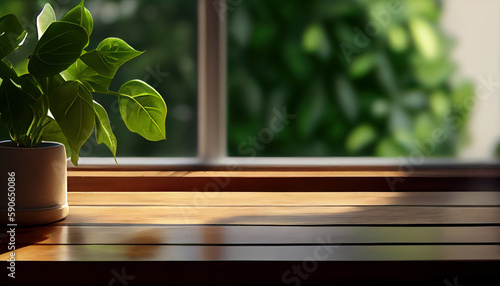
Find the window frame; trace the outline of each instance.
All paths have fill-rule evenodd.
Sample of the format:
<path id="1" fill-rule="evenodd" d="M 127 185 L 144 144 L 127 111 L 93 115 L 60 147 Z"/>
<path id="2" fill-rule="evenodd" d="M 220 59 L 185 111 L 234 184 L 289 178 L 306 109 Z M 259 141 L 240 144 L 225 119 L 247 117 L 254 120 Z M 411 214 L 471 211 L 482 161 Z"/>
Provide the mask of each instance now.
<path id="1" fill-rule="evenodd" d="M 118 157 L 119 166 L 112 158 L 80 157 L 80 165 L 77 169 L 68 161 L 70 171 L 83 170 L 114 170 L 118 171 L 131 170 L 167 171 L 172 170 L 227 170 L 233 166 L 238 166 L 238 170 L 329 170 L 334 169 L 349 170 L 353 168 L 367 170 L 393 170 L 438 169 L 442 170 L 451 169 L 471 169 L 484 170 L 500 168 L 500 161 L 493 159 L 486 161 L 482 160 L 446 158 L 415 158 L 337 157 L 227 157 L 227 92 L 226 88 L 227 78 L 227 19 L 228 7 L 227 0 L 198 0 L 197 4 L 198 10 L 198 103 L 197 157 L 156 157 L 152 158 L 124 157 Z"/>
<path id="2" fill-rule="evenodd" d="M 197 157 L 161 157 L 150 158 L 122 157 L 116 158 L 127 166 L 135 166 L 139 167 L 150 166 L 154 169 L 160 166 L 192 166 L 211 165 L 225 157 L 226 153 L 226 34 L 226 22 L 225 15 L 227 8 L 224 0 L 197 0 L 198 52 L 198 104 Z M 82 157 L 80 161 L 80 166 L 86 168 L 116 169 L 116 164 L 112 158 Z"/>

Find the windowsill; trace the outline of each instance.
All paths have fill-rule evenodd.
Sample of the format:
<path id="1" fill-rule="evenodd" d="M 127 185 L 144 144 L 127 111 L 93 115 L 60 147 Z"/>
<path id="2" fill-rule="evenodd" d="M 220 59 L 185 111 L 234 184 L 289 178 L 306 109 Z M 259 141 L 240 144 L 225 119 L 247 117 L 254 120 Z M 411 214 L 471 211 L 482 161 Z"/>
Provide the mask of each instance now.
<path id="1" fill-rule="evenodd" d="M 121 157 L 117 158 L 118 164 L 112 158 L 82 157 L 78 168 L 74 167 L 68 159 L 68 162 L 71 169 L 104 169 L 119 170 L 123 169 L 130 170 L 203 170 L 211 169 L 227 170 L 229 166 L 234 166 L 242 169 L 249 168 L 286 168 L 290 169 L 313 168 L 332 168 L 355 167 L 363 168 L 384 167 L 392 168 L 402 166 L 406 166 L 422 168 L 438 167 L 445 168 L 483 168 L 500 167 L 500 160 L 491 159 L 489 160 L 450 158 L 427 158 L 422 161 L 415 161 L 408 158 L 386 158 L 364 157 L 282 157 L 228 157 L 217 159 L 204 159 L 193 157 L 179 157 L 159 158 L 155 157 L 149 158 Z"/>

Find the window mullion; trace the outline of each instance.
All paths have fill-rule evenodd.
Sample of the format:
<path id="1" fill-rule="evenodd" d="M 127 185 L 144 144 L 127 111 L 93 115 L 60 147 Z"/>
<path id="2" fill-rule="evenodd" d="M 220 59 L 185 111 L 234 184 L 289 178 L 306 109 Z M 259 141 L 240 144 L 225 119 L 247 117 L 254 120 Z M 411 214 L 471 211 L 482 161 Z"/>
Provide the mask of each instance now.
<path id="1" fill-rule="evenodd" d="M 217 1 L 207 0 L 198 0 L 198 41 L 198 71 L 199 75 L 198 106 L 198 157 L 206 163 L 210 164 L 226 156 L 226 29 L 225 12 L 219 9 L 225 9 L 225 5 L 213 5 L 215 4 L 221 4 Z"/>

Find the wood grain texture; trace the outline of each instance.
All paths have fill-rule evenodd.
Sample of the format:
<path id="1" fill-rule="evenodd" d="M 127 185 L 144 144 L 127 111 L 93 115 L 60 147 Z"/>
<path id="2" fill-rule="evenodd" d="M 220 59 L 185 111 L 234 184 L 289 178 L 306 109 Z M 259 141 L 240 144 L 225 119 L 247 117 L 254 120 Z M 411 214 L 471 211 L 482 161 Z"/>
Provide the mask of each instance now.
<path id="1" fill-rule="evenodd" d="M 341 171 L 235 171 L 237 167 L 231 167 L 226 171 L 79 171 L 68 171 L 68 183 L 69 191 L 125 191 L 129 192 L 144 191 L 191 191 L 214 192 L 342 192 L 391 191 L 495 191 L 499 189 L 500 183 L 500 171 L 495 169 L 481 169 L 469 170 L 459 169 L 415 170 L 402 166 L 393 170 L 385 170 L 363 171 L 359 170 Z"/>
<path id="2" fill-rule="evenodd" d="M 496 207 L 401 207 L 395 206 L 365 207 L 272 207 L 200 207 L 196 206 L 180 207 L 165 207 L 161 206 L 145 207 L 132 206 L 128 207 L 110 207 L 106 206 L 100 207 L 72 206 L 68 217 L 58 225 L 126 224 L 131 225 L 171 225 L 194 224 L 223 225 L 354 225 L 359 224 L 366 225 L 439 224 L 443 225 L 450 224 L 500 224 L 500 208 Z"/>
<path id="3" fill-rule="evenodd" d="M 31 245 L 22 247 L 16 251 L 16 257 L 18 261 L 300 261 L 306 259 L 320 261 L 419 261 L 439 260 L 443 261 L 500 260 L 500 245 L 424 245 L 354 246 L 339 246 L 331 245 L 301 246 L 214 246 L 207 245 L 197 246 L 132 245 Z M 9 253 L 0 254 L 0 260 L 8 260 Z"/>
<path id="4" fill-rule="evenodd" d="M 23 244 L 45 244 L 78 245 L 106 244 L 111 245 L 145 245 L 149 244 L 168 245 L 288 245 L 340 244 L 344 245 L 363 244 L 367 245 L 386 244 L 485 244 L 499 243 L 500 235 L 500 226 L 479 226 L 471 227 L 435 226 L 431 227 L 365 226 L 306 227 L 288 226 L 160 226 L 58 226 L 49 225 L 30 229 L 18 229 L 16 233 L 16 243 Z M 0 245 L 4 245 L 8 243 L 8 238 L 0 238 Z"/>
<path id="5" fill-rule="evenodd" d="M 133 282 L 138 285 L 164 285 L 166 280 L 173 285 L 203 284 L 234 285 L 241 281 L 242 277 L 251 276 L 254 285 L 288 284 L 283 275 L 297 267 L 317 265 L 317 269 L 309 274 L 308 282 L 315 281 L 321 285 L 340 285 L 344 282 L 361 281 L 365 284 L 375 281 L 387 285 L 387 281 L 397 281 L 397 285 L 420 282 L 414 285 L 441 285 L 445 279 L 453 279 L 460 274 L 460 282 L 469 285 L 486 285 L 477 283 L 497 278 L 500 265 L 500 201 L 498 192 L 301 192 L 142 192 L 69 192 L 70 215 L 64 220 L 50 225 L 16 229 L 16 255 L 20 278 L 17 285 L 35 285 L 48 266 L 58 265 L 58 271 L 88 273 L 84 278 L 71 282 L 72 278 L 64 273 L 50 278 L 50 285 L 109 285 L 121 270 L 138 277 Z M 0 259 L 6 261 L 10 255 L 5 229 L 0 229 Z M 333 269 L 343 273 L 330 276 Z"/>
<path id="6" fill-rule="evenodd" d="M 475 177 L 489 177 L 500 176 L 500 171 L 495 169 L 461 169 L 455 170 L 451 169 L 427 170 L 418 170 L 410 171 L 402 167 L 397 170 L 352 170 L 346 171 L 342 170 L 330 171 L 236 171 L 229 169 L 238 169 L 229 167 L 227 171 L 99 171 L 77 170 L 68 171 L 68 175 L 74 177 L 78 176 L 87 177 L 102 177 L 106 178 L 113 177 L 173 177 L 196 178 L 231 177 L 232 178 L 283 178 L 308 177 L 312 178 L 327 177 L 353 177 L 357 178 L 366 177 L 419 177 L 423 178 L 428 177 L 450 177 L 459 178 L 464 176 Z"/>
<path id="7" fill-rule="evenodd" d="M 317 193 L 311 192 L 282 193 L 270 192 L 246 192 L 237 194 L 225 192 L 214 193 L 210 192 L 69 192 L 68 197 L 69 206 L 180 206 L 207 207 L 230 206 L 496 206 L 500 205 L 500 192 L 377 192 L 321 192 Z"/>

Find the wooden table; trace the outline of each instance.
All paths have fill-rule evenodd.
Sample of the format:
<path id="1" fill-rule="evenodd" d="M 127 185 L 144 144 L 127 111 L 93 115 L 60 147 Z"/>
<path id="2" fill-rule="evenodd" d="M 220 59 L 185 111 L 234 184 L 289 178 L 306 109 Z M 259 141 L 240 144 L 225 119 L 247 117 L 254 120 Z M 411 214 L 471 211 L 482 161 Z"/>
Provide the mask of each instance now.
<path id="1" fill-rule="evenodd" d="M 217 192 L 109 192 L 69 192 L 70 215 L 64 220 L 50 225 L 16 230 L 16 281 L 6 278 L 5 266 L 1 270 L 0 285 L 172 285 L 195 284 L 233 285 L 237 282 L 252 285 L 355 285 L 359 283 L 408 285 L 500 285 L 500 192 L 489 191 L 457 192 Z M 8 260 L 7 240 L 3 229 L 0 234 L 0 261 Z"/>

